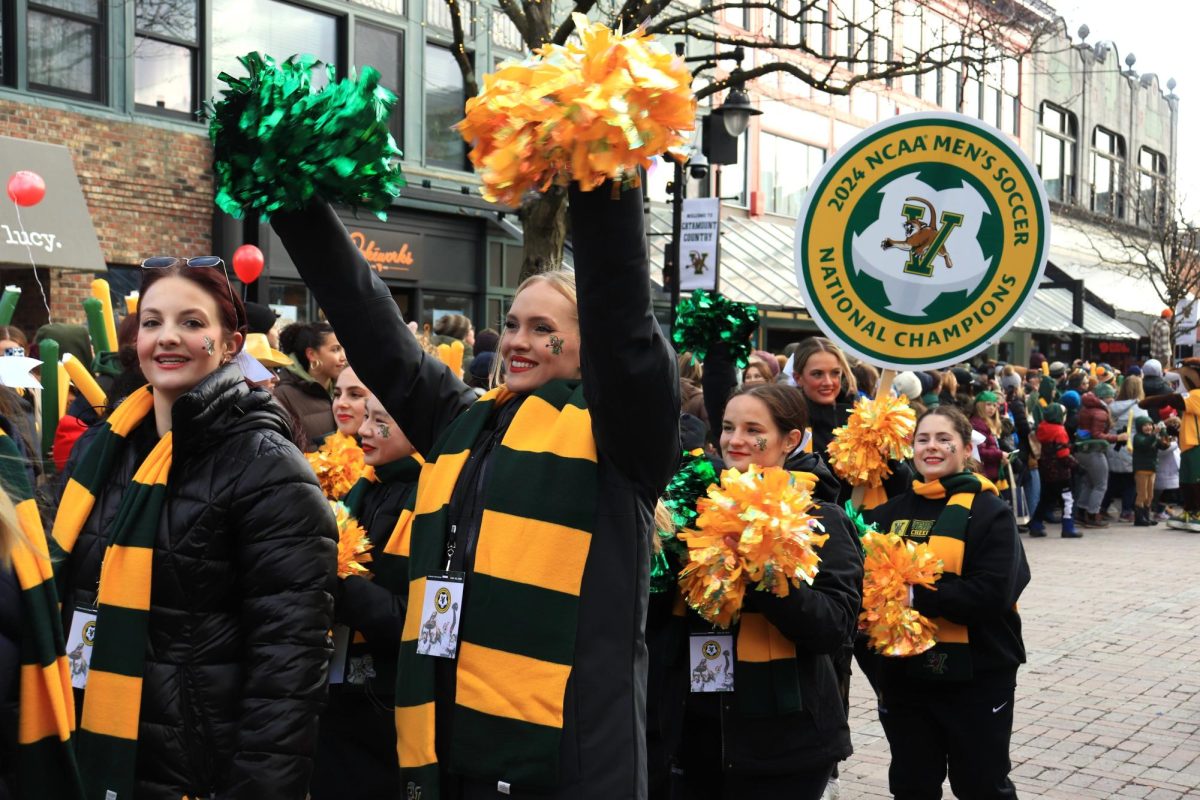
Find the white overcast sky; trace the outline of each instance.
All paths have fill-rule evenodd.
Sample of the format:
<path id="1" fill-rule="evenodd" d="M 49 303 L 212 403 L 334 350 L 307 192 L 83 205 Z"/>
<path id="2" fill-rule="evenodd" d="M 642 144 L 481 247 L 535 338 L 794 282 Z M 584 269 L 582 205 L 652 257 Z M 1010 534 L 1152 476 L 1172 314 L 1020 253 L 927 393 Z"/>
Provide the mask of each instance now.
<path id="1" fill-rule="evenodd" d="M 1175 93 L 1179 98 L 1177 187 L 1189 216 L 1200 222 L 1200 4 L 1192 0 L 1142 0 L 1134 4 L 1126 0 L 1049 0 L 1064 18 L 1074 39 L 1081 24 L 1087 24 L 1090 30 L 1087 41 L 1093 44 L 1102 40 L 1112 41 L 1116 45 L 1123 69 L 1125 56 L 1132 52 L 1136 57 L 1134 68 L 1139 74 L 1156 73 L 1164 92 L 1168 79 L 1173 77 L 1177 82 Z"/>

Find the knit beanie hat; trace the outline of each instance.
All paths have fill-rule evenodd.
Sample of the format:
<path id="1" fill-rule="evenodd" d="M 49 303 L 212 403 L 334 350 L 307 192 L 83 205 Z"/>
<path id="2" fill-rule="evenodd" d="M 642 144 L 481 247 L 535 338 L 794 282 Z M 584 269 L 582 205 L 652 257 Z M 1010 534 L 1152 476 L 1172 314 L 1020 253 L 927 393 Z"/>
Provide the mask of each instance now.
<path id="1" fill-rule="evenodd" d="M 1068 390 L 1061 395 L 1060 402 L 1067 409 L 1078 409 L 1081 405 L 1081 396 L 1076 390 Z"/>
<path id="2" fill-rule="evenodd" d="M 1161 377 L 1163 373 L 1163 369 L 1160 361 L 1156 359 L 1150 358 L 1141 366 L 1142 374 L 1146 377 Z"/>
<path id="3" fill-rule="evenodd" d="M 475 343 L 473 347 L 473 352 L 477 354 L 485 352 L 495 352 L 498 346 L 499 336 L 496 332 L 486 329 L 476 333 L 475 339 Z"/>
<path id="4" fill-rule="evenodd" d="M 1045 409 L 1043 413 L 1043 419 L 1047 422 L 1054 424 L 1062 424 L 1065 418 L 1066 409 L 1061 403 L 1051 403 Z"/>
<path id="5" fill-rule="evenodd" d="M 93 354 L 90 336 L 87 328 L 81 325 L 62 323 L 52 323 L 41 326 L 36 332 L 33 343 L 38 344 L 45 339 L 53 339 L 60 345 L 60 355 L 70 353 L 88 369 L 92 366 Z"/>
<path id="6" fill-rule="evenodd" d="M 999 399 L 996 393 L 989 391 L 982 391 L 975 396 L 975 403 L 998 402 Z"/>
<path id="7" fill-rule="evenodd" d="M 778 361 L 773 354 L 766 351 L 756 350 L 751 354 L 763 363 L 771 373 L 773 377 L 779 376 L 780 368 Z"/>
<path id="8" fill-rule="evenodd" d="M 910 400 L 916 400 L 920 398 L 922 393 L 921 388 L 921 382 L 915 373 L 911 371 L 905 371 L 896 375 L 893 381 L 893 388 L 897 396 L 902 395 L 906 396 Z"/>
<path id="9" fill-rule="evenodd" d="M 1094 394 L 1101 399 L 1114 398 L 1116 394 L 1115 388 L 1109 383 L 1101 383 L 1093 390 Z"/>
<path id="10" fill-rule="evenodd" d="M 470 363 L 468 370 L 472 376 L 480 380 L 486 380 L 491 372 L 494 364 L 495 353 L 490 351 L 476 354 Z"/>
<path id="11" fill-rule="evenodd" d="M 1149 417 L 1144 415 L 1140 415 L 1134 419 L 1134 427 L 1138 432 L 1145 424 L 1154 424 L 1152 419 Z"/>
<path id="12" fill-rule="evenodd" d="M 1059 360 L 1051 363 L 1049 370 L 1050 376 L 1054 378 L 1060 378 L 1067 373 L 1067 365 Z"/>
<path id="13" fill-rule="evenodd" d="M 1014 390 L 1020 387 L 1022 382 L 1020 376 L 1015 374 L 1001 376 L 1000 383 L 1001 387 L 1005 392 Z"/>
<path id="14" fill-rule="evenodd" d="M 922 396 L 934 392 L 937 386 L 938 381 L 934 376 L 927 372 L 920 372 L 916 374 L 921 386 Z"/>

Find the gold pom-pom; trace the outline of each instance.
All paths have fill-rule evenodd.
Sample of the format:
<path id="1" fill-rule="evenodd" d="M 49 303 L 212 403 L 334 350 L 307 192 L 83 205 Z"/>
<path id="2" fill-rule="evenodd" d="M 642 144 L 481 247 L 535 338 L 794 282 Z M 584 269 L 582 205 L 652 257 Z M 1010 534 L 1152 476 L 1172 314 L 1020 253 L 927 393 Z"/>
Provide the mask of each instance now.
<path id="1" fill-rule="evenodd" d="M 318 479 L 323 492 L 328 499 L 334 501 L 343 499 L 366 469 L 363 453 L 353 437 L 339 432 L 335 432 L 325 438 L 324 442 L 317 451 L 305 454 Z"/>
<path id="2" fill-rule="evenodd" d="M 460 379 L 463 375 L 464 345 L 462 341 L 456 340 L 449 344 L 438 344 L 436 350 L 438 358 Z"/>
<path id="3" fill-rule="evenodd" d="M 547 43 L 526 60 L 504 62 L 495 73 L 485 75 L 483 91 L 466 103 L 466 118 L 456 127 L 472 148 L 469 157 L 482 176 L 485 198 L 516 206 L 529 189 L 544 191 L 552 184 L 566 185 L 573 178 L 587 191 L 607 180 L 635 176 L 637 167 L 649 167 L 653 157 L 685 144 L 682 132 L 694 129 L 695 105 L 690 73 L 683 61 L 663 49 L 641 30 L 622 35 L 577 13 L 574 18 L 580 41 L 563 46 Z"/>
<path id="4" fill-rule="evenodd" d="M 873 399 L 859 398 L 845 426 L 835 429 L 828 450 L 831 466 L 837 475 L 854 486 L 879 487 L 884 479 L 892 474 L 887 461 L 912 458 L 912 437 L 915 427 L 915 413 L 904 396 L 895 397 L 888 396 Z"/>
<path id="5" fill-rule="evenodd" d="M 912 656 L 925 652 L 936 644 L 936 625 L 909 605 L 909 587 L 918 585 L 932 588 L 942 573 L 943 565 L 927 544 L 914 542 L 898 535 L 869 531 L 862 536 L 861 541 L 864 551 L 864 578 L 860 627 L 868 636 L 871 647 L 886 656 Z"/>
<path id="6" fill-rule="evenodd" d="M 740 613 L 747 581 L 780 597 L 787 596 L 791 587 L 814 581 L 820 559 L 815 550 L 827 540 L 818 520 L 812 516 L 814 480 L 802 473 L 791 473 L 780 468 L 752 466 L 745 474 L 731 468 L 722 472 L 720 484 L 709 486 L 708 496 L 697 501 L 698 516 L 696 523 L 698 531 L 678 534 L 689 548 L 689 562 L 679 576 L 688 604 L 707 620 L 728 629 Z"/>
<path id="7" fill-rule="evenodd" d="M 353 575 L 370 579 L 372 575 L 366 564 L 372 562 L 372 556 L 369 551 L 373 547 L 366 532 L 355 518 L 351 516 L 348 509 L 343 503 L 330 501 L 337 523 L 339 537 L 337 574 L 340 579 Z"/>

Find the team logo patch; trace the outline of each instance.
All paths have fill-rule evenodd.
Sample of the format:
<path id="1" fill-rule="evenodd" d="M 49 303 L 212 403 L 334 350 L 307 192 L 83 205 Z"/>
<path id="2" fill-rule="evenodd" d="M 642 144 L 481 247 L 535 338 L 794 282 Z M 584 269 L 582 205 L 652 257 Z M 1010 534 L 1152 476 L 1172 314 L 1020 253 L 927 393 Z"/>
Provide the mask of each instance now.
<path id="1" fill-rule="evenodd" d="M 1005 135 L 973 118 L 931 111 L 884 121 L 856 137 L 825 164 L 806 197 L 796 228 L 796 264 L 798 283 L 814 321 L 845 349 L 872 363 L 898 369 L 943 367 L 963 360 L 988 347 L 1015 322 L 1042 278 L 1048 250 L 1049 211 L 1041 183 L 1027 157 Z"/>

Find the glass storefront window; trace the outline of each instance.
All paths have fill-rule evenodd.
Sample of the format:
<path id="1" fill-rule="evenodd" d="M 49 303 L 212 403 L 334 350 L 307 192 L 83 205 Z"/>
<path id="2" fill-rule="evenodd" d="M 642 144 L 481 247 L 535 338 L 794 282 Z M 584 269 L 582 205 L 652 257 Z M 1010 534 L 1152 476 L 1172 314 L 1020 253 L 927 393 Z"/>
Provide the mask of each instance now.
<path id="1" fill-rule="evenodd" d="M 474 299 L 470 295 L 429 291 L 425 291 L 422 298 L 421 321 L 422 327 L 427 324 L 432 327 L 436 319 L 447 313 L 464 315 L 471 319 L 474 324 Z"/>
<path id="2" fill-rule="evenodd" d="M 245 75 L 237 58 L 253 51 L 269 55 L 281 61 L 294 54 L 310 54 L 329 64 L 341 66 L 337 42 L 337 17 L 274 0 L 212 0 L 212 65 L 213 93 L 217 95 L 225 84 L 216 82 L 216 76 L 225 71 L 233 75 Z M 313 86 L 318 88 L 326 83 L 324 69 L 314 69 Z"/>
<path id="3" fill-rule="evenodd" d="M 103 100 L 104 18 L 100 0 L 49 0 L 42 2 L 29 2 L 27 20 L 28 42 L 29 82 L 32 88 L 86 99 Z"/>
<path id="4" fill-rule="evenodd" d="M 470 170 L 464 139 L 452 127 L 464 117 L 466 99 L 462 72 L 452 53 L 446 48 L 428 44 L 425 49 L 425 164 L 455 170 Z"/>
<path id="5" fill-rule="evenodd" d="M 311 308 L 312 304 L 310 292 L 302 283 L 289 283 L 272 279 L 270 284 L 269 303 L 280 316 L 280 328 L 291 322 L 308 322 L 315 318 Z"/>

